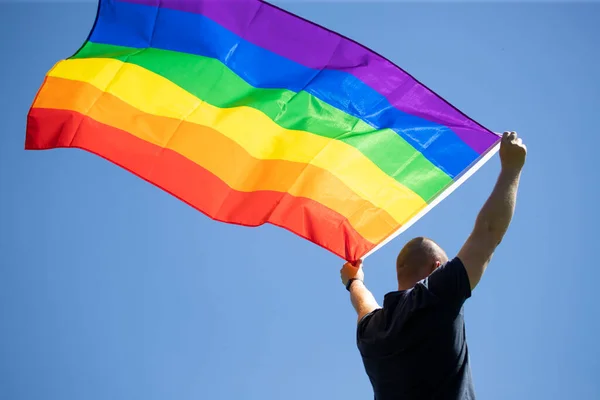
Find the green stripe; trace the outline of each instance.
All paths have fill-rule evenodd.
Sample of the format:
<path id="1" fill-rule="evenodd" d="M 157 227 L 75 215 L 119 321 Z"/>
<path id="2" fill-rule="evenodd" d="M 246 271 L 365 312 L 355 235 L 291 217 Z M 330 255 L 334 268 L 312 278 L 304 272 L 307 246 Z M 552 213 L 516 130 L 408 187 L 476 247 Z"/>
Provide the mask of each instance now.
<path id="1" fill-rule="evenodd" d="M 272 89 L 254 88 L 218 60 L 201 56 L 151 48 L 139 49 L 87 42 L 73 58 L 111 58 L 138 65 L 168 79 L 192 94 L 216 107 L 227 108 L 246 106 L 254 108 L 262 112 L 283 128 L 305 131 L 325 137 L 342 141 L 356 148 L 375 163 L 381 170 L 429 202 L 453 180 L 433 164 L 391 129 L 377 130 L 360 120 L 334 107 L 303 91 L 297 93 L 283 89 Z"/>

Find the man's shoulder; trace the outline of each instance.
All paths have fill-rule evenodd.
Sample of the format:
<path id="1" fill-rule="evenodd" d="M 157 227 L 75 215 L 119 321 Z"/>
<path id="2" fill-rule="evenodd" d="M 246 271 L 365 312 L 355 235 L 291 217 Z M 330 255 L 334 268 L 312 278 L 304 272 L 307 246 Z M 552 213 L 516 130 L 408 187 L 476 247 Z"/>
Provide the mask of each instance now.
<path id="1" fill-rule="evenodd" d="M 465 267 L 460 258 L 454 257 L 431 273 L 428 277 L 418 283 L 422 285 L 437 297 L 446 301 L 461 303 L 471 297 L 471 290 L 469 278 Z"/>
<path id="2" fill-rule="evenodd" d="M 391 334 L 395 331 L 401 330 L 404 323 L 416 310 L 424 308 L 431 304 L 433 300 L 427 293 L 427 288 L 418 285 L 407 290 L 388 292 L 384 297 L 383 306 L 364 316 L 358 323 L 358 336 L 368 334 L 369 336 L 384 330 Z"/>

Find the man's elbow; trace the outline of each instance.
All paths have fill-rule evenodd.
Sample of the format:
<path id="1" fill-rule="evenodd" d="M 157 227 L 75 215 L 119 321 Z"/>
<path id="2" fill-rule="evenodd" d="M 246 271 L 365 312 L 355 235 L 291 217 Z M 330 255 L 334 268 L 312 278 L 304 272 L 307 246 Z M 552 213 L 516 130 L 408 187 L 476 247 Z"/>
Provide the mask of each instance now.
<path id="1" fill-rule="evenodd" d="M 357 323 L 359 323 L 367 316 L 375 311 L 380 308 L 379 306 L 375 306 L 371 305 L 373 306 L 365 307 L 366 308 L 360 310 L 357 314 Z"/>
<path id="2" fill-rule="evenodd" d="M 485 243 L 486 247 L 491 246 L 495 248 L 501 243 L 504 237 L 506 230 L 502 226 L 502 225 L 490 220 L 478 220 L 475 228 L 472 234 L 479 241 Z"/>

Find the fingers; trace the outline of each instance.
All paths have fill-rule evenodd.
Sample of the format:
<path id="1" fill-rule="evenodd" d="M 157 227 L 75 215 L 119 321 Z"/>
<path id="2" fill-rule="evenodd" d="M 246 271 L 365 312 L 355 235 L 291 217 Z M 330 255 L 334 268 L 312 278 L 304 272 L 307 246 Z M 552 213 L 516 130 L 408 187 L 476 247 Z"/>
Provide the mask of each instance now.
<path id="1" fill-rule="evenodd" d="M 504 132 L 503 135 L 502 139 L 503 141 L 512 143 L 513 142 L 517 139 L 517 133 L 513 131 L 506 131 L 508 132 Z"/>
<path id="2" fill-rule="evenodd" d="M 347 262 L 343 265 L 345 266 L 353 268 L 360 268 L 362 265 L 363 261 L 360 259 L 353 262 Z"/>
<path id="3" fill-rule="evenodd" d="M 526 149 L 526 147 L 521 138 L 519 137 L 518 136 L 517 132 L 511 131 L 506 131 L 508 132 L 504 132 L 502 137 L 502 141 L 505 145 L 509 144 L 518 146 Z"/>
<path id="4" fill-rule="evenodd" d="M 340 273 L 344 274 L 344 272 L 353 274 L 356 273 L 361 270 L 362 266 L 362 260 L 358 260 L 354 262 L 346 262 L 343 266 L 340 271 Z"/>

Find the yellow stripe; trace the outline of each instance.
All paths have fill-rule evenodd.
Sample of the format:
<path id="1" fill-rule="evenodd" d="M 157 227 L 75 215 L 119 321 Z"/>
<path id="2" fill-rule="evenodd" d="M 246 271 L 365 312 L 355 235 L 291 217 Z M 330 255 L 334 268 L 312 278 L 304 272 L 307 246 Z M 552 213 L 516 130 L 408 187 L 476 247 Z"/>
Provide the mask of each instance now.
<path id="1" fill-rule="evenodd" d="M 337 178 L 327 171 L 310 164 L 290 162 L 286 160 L 260 160 L 253 157 L 235 142 L 210 127 L 170 118 L 144 113 L 112 95 L 84 82 L 54 77 L 47 77 L 33 108 L 68 110 L 83 114 L 104 125 L 116 128 L 151 144 L 150 138 L 159 136 L 177 129 L 177 133 L 164 148 L 174 151 L 215 175 L 228 186 L 239 192 L 273 191 L 313 200 L 345 218 L 363 238 L 372 243 L 378 243 L 398 228 L 398 223 L 385 211 L 374 206 L 353 192 Z M 194 176 L 189 176 L 188 183 L 194 185 Z"/>
<path id="2" fill-rule="evenodd" d="M 401 225 L 426 205 L 422 198 L 383 172 L 371 161 L 356 149 L 342 142 L 303 131 L 283 129 L 258 110 L 248 107 L 240 107 L 225 109 L 218 108 L 204 102 L 163 77 L 138 66 L 113 59 L 74 59 L 59 62 L 48 75 L 61 78 L 85 82 L 113 95 L 140 110 L 150 114 L 183 120 L 211 127 L 236 142 L 257 159 L 277 159 L 310 164 L 328 170 L 357 194 L 376 206 L 385 210 Z M 154 139 L 154 144 L 165 147 L 174 130 Z"/>

